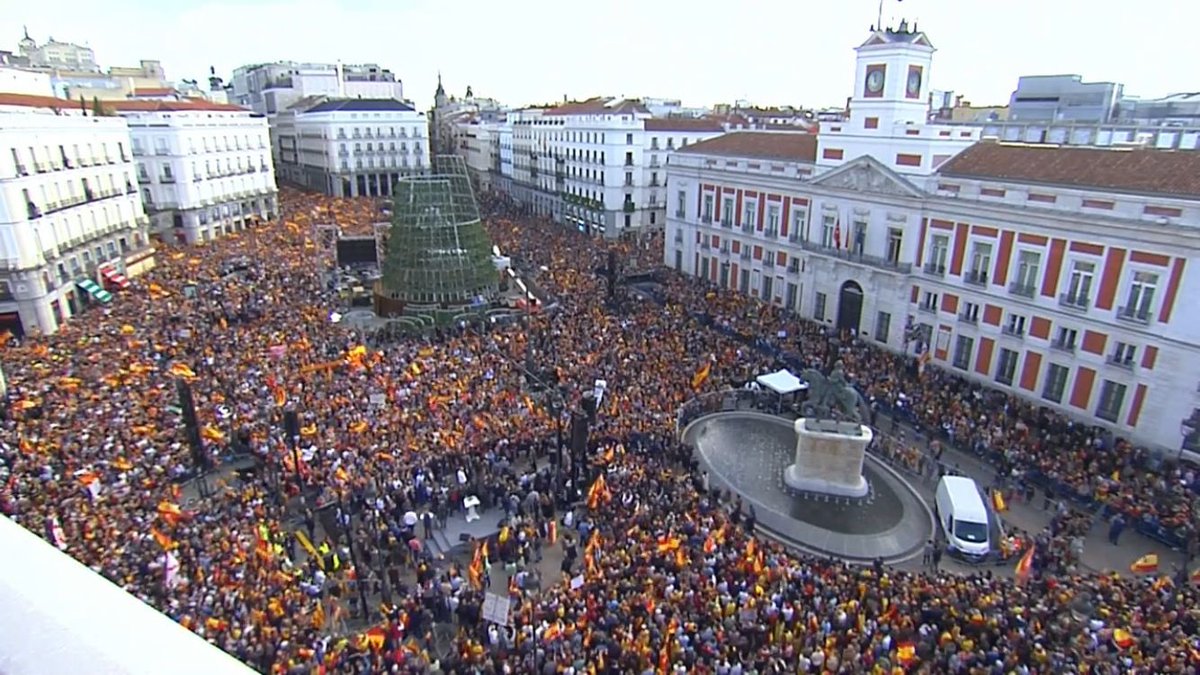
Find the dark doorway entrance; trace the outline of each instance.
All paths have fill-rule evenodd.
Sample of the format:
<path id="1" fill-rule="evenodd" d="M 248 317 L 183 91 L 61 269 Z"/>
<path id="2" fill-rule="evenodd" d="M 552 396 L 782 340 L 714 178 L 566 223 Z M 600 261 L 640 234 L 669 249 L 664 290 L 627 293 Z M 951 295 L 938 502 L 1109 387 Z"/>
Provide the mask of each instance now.
<path id="1" fill-rule="evenodd" d="M 844 282 L 840 291 L 837 320 L 837 329 L 842 330 L 849 330 L 857 337 L 861 321 L 861 317 L 864 293 L 860 286 L 853 280 Z"/>

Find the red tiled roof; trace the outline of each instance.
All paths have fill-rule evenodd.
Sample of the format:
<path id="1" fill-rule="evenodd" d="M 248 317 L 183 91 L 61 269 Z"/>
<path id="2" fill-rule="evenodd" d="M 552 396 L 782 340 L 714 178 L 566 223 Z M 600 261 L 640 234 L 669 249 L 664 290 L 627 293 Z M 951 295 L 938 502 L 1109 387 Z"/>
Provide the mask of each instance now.
<path id="1" fill-rule="evenodd" d="M 645 120 L 645 131 L 691 131 L 696 132 L 701 131 L 724 132 L 724 127 L 720 121 L 712 118 L 652 118 Z"/>
<path id="2" fill-rule="evenodd" d="M 690 145 L 677 151 L 678 153 L 715 155 L 745 158 L 768 159 L 815 163 L 817 147 L 817 135 L 799 132 L 736 131 Z"/>
<path id="3" fill-rule="evenodd" d="M 543 114 L 548 115 L 576 115 L 599 114 L 624 115 L 638 113 L 649 113 L 648 109 L 638 101 L 624 100 L 617 101 L 613 98 L 603 97 L 594 97 L 584 101 L 570 102 L 561 104 L 545 110 Z"/>
<path id="4" fill-rule="evenodd" d="M 249 112 L 248 110 L 237 105 L 217 103 L 205 100 L 188 99 L 186 100 L 138 100 L 104 101 L 100 102 L 106 107 L 119 112 L 169 112 L 210 111 Z"/>
<path id="5" fill-rule="evenodd" d="M 984 141 L 975 144 L 943 165 L 938 174 L 1027 183 L 1098 189 L 1132 193 L 1153 194 L 1200 198 L 1200 151 L 1185 150 L 1177 151 L 1138 148 L 1130 149 L 1020 145 Z"/>
<path id="6" fill-rule="evenodd" d="M 0 92 L 0 106 L 16 106 L 46 108 L 56 108 L 63 109 L 74 108 L 78 109 L 79 105 L 78 101 L 46 96 L 32 95 Z M 87 107 L 90 111 L 90 103 Z"/>

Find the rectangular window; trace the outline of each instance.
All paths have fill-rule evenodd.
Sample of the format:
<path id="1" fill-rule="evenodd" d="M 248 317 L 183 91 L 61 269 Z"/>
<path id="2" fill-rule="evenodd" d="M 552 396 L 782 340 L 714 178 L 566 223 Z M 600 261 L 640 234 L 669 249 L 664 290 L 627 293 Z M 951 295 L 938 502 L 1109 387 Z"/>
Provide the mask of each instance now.
<path id="1" fill-rule="evenodd" d="M 750 271 L 747 269 L 740 270 L 739 289 L 741 293 L 745 294 L 749 292 L 750 286 Z M 747 251 L 747 249 L 743 247 L 743 252 Z"/>
<path id="2" fill-rule="evenodd" d="M 780 207 L 777 205 L 769 205 L 767 209 L 766 218 L 766 226 L 768 236 L 777 236 L 779 232 L 780 218 Z"/>
<path id="3" fill-rule="evenodd" d="M 797 284 L 789 282 L 786 287 L 786 306 L 790 309 L 794 310 L 799 309 L 796 307 L 798 292 Z"/>
<path id="4" fill-rule="evenodd" d="M 1007 323 L 1002 328 L 1002 332 L 1009 335 L 1017 337 L 1024 337 L 1026 326 L 1026 316 L 1010 312 Z"/>
<path id="5" fill-rule="evenodd" d="M 1069 368 L 1053 363 L 1048 366 L 1047 375 L 1043 389 L 1042 396 L 1047 400 L 1057 403 L 1061 403 L 1066 389 L 1069 372 Z"/>
<path id="6" fill-rule="evenodd" d="M 629 145 L 633 145 L 634 141 L 634 135 L 631 133 L 627 133 L 626 140 L 626 144 Z M 631 158 L 632 154 L 630 152 L 628 156 L 630 156 Z"/>
<path id="7" fill-rule="evenodd" d="M 1090 304 L 1091 288 L 1094 279 L 1095 263 L 1075 261 L 1072 267 L 1067 291 L 1061 299 L 1063 303 L 1074 307 L 1085 308 Z"/>
<path id="8" fill-rule="evenodd" d="M 1034 297 L 1040 277 L 1040 252 L 1023 250 L 1018 252 L 1016 276 L 1009 288 L 1013 293 L 1027 297 Z"/>
<path id="9" fill-rule="evenodd" d="M 967 370 L 970 368 L 971 358 L 973 354 L 974 340 L 972 337 L 964 335 L 958 335 L 956 342 L 953 360 L 953 366 L 958 369 Z"/>
<path id="10" fill-rule="evenodd" d="M 822 219 L 821 246 L 827 248 L 834 248 L 834 237 L 836 225 L 836 217 L 833 215 L 825 214 Z"/>
<path id="11" fill-rule="evenodd" d="M 925 311 L 934 312 L 938 312 L 939 294 L 935 292 L 927 291 L 924 295 L 920 308 Z"/>
<path id="12" fill-rule="evenodd" d="M 681 190 L 677 192 L 677 204 L 676 217 L 681 219 L 685 217 L 686 209 L 686 203 L 687 195 L 686 191 Z"/>
<path id="13" fill-rule="evenodd" d="M 756 224 L 757 202 L 747 200 L 744 205 L 744 210 L 742 216 L 742 226 L 744 231 L 749 231 L 753 230 Z"/>
<path id="14" fill-rule="evenodd" d="M 1154 298 L 1157 290 L 1158 274 L 1140 271 L 1135 271 L 1128 293 L 1126 305 L 1119 310 L 1120 314 L 1124 317 L 1140 321 L 1148 321 L 1152 311 Z"/>
<path id="15" fill-rule="evenodd" d="M 818 321 L 822 321 L 825 319 L 826 297 L 825 293 L 817 292 L 815 297 L 814 310 L 814 320 Z"/>
<path id="16" fill-rule="evenodd" d="M 704 222 L 708 223 L 712 222 L 714 209 L 714 197 L 711 195 L 706 195 L 703 200 L 703 218 Z"/>
<path id="17" fill-rule="evenodd" d="M 765 274 L 762 279 L 762 298 L 765 300 L 769 300 L 773 295 L 773 279 L 769 274 Z"/>
<path id="18" fill-rule="evenodd" d="M 887 344 L 890 332 L 890 321 L 891 315 L 887 312 L 881 311 L 877 313 L 877 319 L 875 324 L 874 339 L 878 342 Z"/>
<path id="19" fill-rule="evenodd" d="M 982 286 L 988 283 L 989 270 L 991 265 L 992 248 L 990 244 L 984 243 L 977 243 L 973 248 L 970 261 L 970 266 L 964 278 L 967 283 Z"/>
<path id="20" fill-rule="evenodd" d="M 1051 344 L 1052 347 L 1065 351 L 1073 352 L 1075 350 L 1078 338 L 1078 333 L 1076 329 L 1065 327 L 1059 327 L 1056 338 Z"/>
<path id="21" fill-rule="evenodd" d="M 973 324 L 977 324 L 978 322 L 980 307 L 977 303 L 968 301 L 963 303 L 962 309 L 960 310 L 959 317 L 962 321 Z"/>
<path id="22" fill-rule="evenodd" d="M 1132 368 L 1135 362 L 1137 347 L 1128 343 L 1117 341 L 1115 344 L 1114 350 L 1109 360 L 1112 364 L 1127 368 Z"/>
<path id="23" fill-rule="evenodd" d="M 945 275 L 949 246 L 949 237 L 946 235 L 933 235 L 931 241 L 929 259 L 926 265 L 926 271 L 934 274 Z"/>
<path id="24" fill-rule="evenodd" d="M 734 200 L 731 198 L 724 198 L 722 206 L 722 225 L 726 227 L 731 227 L 733 222 L 734 212 Z"/>
<path id="25" fill-rule="evenodd" d="M 675 258 L 674 267 L 676 271 L 681 271 L 683 262 L 683 252 L 680 250 L 675 250 Z"/>
<path id="26" fill-rule="evenodd" d="M 887 260 L 892 264 L 899 264 L 902 251 L 903 239 L 903 230 L 898 228 L 888 228 L 887 241 Z"/>
<path id="27" fill-rule="evenodd" d="M 1119 418 L 1126 391 L 1126 386 L 1122 384 L 1105 379 L 1101 387 L 1099 400 L 1095 414 L 1101 419 L 1115 423 Z"/>
<path id="28" fill-rule="evenodd" d="M 807 222 L 807 210 L 801 207 L 797 207 L 793 204 L 792 221 L 792 229 L 788 237 L 794 241 L 807 240 L 805 233 Z"/>
<path id="29" fill-rule="evenodd" d="M 999 383 L 1006 385 L 1012 385 L 1017 367 L 1019 356 L 1018 352 L 1004 348 L 1001 348 L 995 376 L 995 380 Z"/>

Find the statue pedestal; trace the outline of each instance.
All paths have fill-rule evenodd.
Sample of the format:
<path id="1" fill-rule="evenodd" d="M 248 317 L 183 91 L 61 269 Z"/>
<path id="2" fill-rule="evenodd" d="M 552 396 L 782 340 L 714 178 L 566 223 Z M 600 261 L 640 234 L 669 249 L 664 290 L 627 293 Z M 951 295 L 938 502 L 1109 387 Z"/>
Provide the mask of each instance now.
<path id="1" fill-rule="evenodd" d="M 873 431 L 868 427 L 859 423 L 799 418 L 794 425 L 797 436 L 795 462 L 784 470 L 784 483 L 794 490 L 827 494 L 841 497 L 860 498 L 867 495 L 870 487 L 862 474 L 866 448 L 873 438 Z"/>

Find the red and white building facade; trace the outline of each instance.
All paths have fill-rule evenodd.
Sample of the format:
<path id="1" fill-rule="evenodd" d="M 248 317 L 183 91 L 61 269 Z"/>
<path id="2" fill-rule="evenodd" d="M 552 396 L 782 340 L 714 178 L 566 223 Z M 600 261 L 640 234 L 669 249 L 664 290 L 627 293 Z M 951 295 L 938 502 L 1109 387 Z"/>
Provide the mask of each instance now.
<path id="1" fill-rule="evenodd" d="M 1005 390 L 1159 448 L 1179 449 L 1184 435 L 1197 436 L 1180 422 L 1200 416 L 1200 319 L 1186 311 L 1185 299 L 1200 291 L 1200 153 L 1149 149 L 1040 146 L 979 141 L 962 127 L 938 127 L 907 118 L 907 94 L 925 86 L 929 62 L 925 36 L 903 31 L 879 31 L 860 48 L 856 87 L 849 120 L 815 136 L 791 132 L 735 132 L 693 145 L 671 156 L 667 180 L 684 209 L 669 214 L 664 259 L 667 265 L 782 306 L 895 351 L 929 352 L 931 364 Z M 860 101 L 875 89 L 898 106 L 892 111 Z M 893 56 L 897 45 L 913 59 L 880 59 L 879 51 Z M 871 76 L 877 61 L 886 63 L 884 76 Z M 920 81 L 911 77 L 914 65 L 921 67 Z"/>

